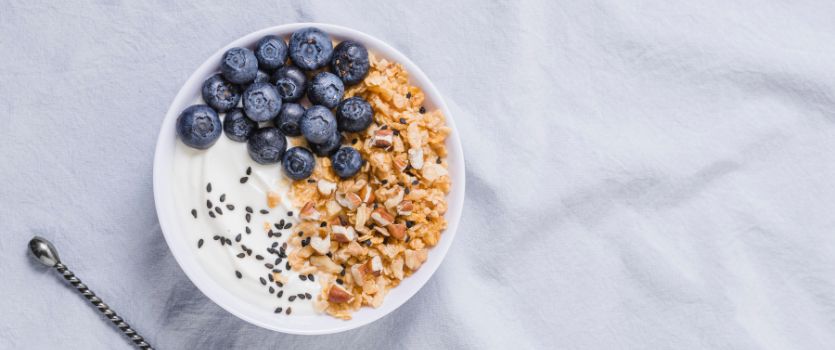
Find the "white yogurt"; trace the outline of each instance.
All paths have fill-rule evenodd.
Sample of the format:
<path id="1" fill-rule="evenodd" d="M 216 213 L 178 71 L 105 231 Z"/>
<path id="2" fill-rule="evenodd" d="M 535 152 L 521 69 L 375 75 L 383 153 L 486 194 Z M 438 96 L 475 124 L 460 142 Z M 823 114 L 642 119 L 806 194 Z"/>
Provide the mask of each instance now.
<path id="1" fill-rule="evenodd" d="M 320 286 L 318 282 L 302 281 L 297 274 L 286 270 L 286 257 L 276 268 L 287 278 L 282 288 L 269 281 L 268 276 L 272 271 L 265 267 L 266 263 L 274 264 L 278 255 L 266 252 L 274 242 L 278 243 L 277 250 L 295 231 L 299 209 L 293 207 L 289 196 L 291 182 L 282 172 L 280 164 L 262 165 L 252 160 L 248 154 L 246 143 L 240 143 L 229 140 L 225 135 L 221 135 L 217 142 L 207 150 L 195 150 L 178 141 L 175 150 L 173 172 L 176 203 L 177 209 L 186 230 L 183 234 L 188 236 L 196 255 L 203 266 L 217 282 L 242 299 L 271 311 L 279 307 L 292 307 L 292 315 L 306 315 L 315 314 L 309 299 L 289 301 L 290 296 L 307 293 L 315 297 L 319 292 Z M 267 206 L 267 194 L 270 190 L 282 194 L 282 204 L 273 208 Z M 211 200 L 213 208 L 220 205 L 223 214 L 210 217 L 207 200 Z M 275 227 L 282 220 L 292 223 L 293 228 L 278 231 Z M 215 235 L 230 239 L 233 245 L 221 245 L 218 240 L 212 240 Z M 264 227 L 267 222 L 273 232 L 281 232 L 281 237 L 269 237 Z M 252 254 L 242 259 L 236 256 L 243 252 L 242 245 L 252 250 Z M 253 209 L 250 224 L 245 219 L 247 205 Z M 202 238 L 204 242 L 201 248 L 197 249 L 197 241 Z M 235 238 L 240 233 L 242 238 L 240 242 L 235 242 Z M 249 180 L 242 185 L 241 178 L 246 176 Z M 222 194 L 226 194 L 224 203 L 219 199 Z M 264 256 L 264 260 L 256 260 L 256 255 Z M 250 235 L 244 231 L 247 226 L 251 229 Z M 263 277 L 267 282 L 266 286 L 259 281 Z M 275 291 L 272 295 L 268 290 L 271 285 Z M 211 183 L 211 192 L 207 191 L 207 183 Z M 278 299 L 277 294 L 282 290 L 284 295 Z M 234 205 L 234 210 L 227 209 L 228 204 Z M 192 215 L 193 208 L 197 213 L 196 220 Z M 247 176 L 246 169 L 251 167 L 251 174 Z M 242 278 L 236 277 L 236 271 L 241 272 Z M 269 210 L 268 214 L 261 214 L 262 209 Z M 292 211 L 294 216 L 288 217 L 288 211 Z"/>

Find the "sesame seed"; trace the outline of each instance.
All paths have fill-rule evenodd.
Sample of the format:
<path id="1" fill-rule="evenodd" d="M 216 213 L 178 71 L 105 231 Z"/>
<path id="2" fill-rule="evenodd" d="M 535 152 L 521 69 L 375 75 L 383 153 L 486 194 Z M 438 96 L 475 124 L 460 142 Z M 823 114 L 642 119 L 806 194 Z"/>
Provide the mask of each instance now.
<path id="1" fill-rule="evenodd" d="M 281 234 L 283 233 L 279 232 L 275 234 L 276 237 L 280 237 L 283 235 Z"/>
<path id="2" fill-rule="evenodd" d="M 394 130 L 393 133 L 393 135 L 398 136 L 400 135 L 400 131 L 398 130 Z"/>
<path id="3" fill-rule="evenodd" d="M 338 278 L 334 281 L 337 281 L 335 282 L 341 285 L 343 284 L 343 280 L 340 278 Z"/>
<path id="4" fill-rule="evenodd" d="M 248 213 L 253 213 L 253 209 L 251 207 L 247 206 L 246 205 L 245 210 Z"/>
<path id="5" fill-rule="evenodd" d="M 436 157 L 436 164 L 442 164 L 442 160 L 439 156 L 437 159 Z"/>
<path id="6" fill-rule="evenodd" d="M 288 315 L 292 314 L 291 313 L 291 307 L 288 307 L 286 310 L 285 314 Z"/>
<path id="7" fill-rule="evenodd" d="M 343 266 L 342 270 L 340 272 L 340 276 L 345 276 L 346 272 L 346 270 L 344 266 Z"/>
<path id="8" fill-rule="evenodd" d="M 239 279 L 243 278 L 242 277 L 242 276 L 241 272 L 236 270 L 235 273 L 236 277 Z"/>
<path id="9" fill-rule="evenodd" d="M 278 281 L 275 282 L 275 283 L 279 288 L 283 288 L 284 286 L 282 282 Z M 284 293 L 279 293 L 282 294 Z"/>
<path id="10" fill-rule="evenodd" d="M 294 300 L 298 297 L 295 295 L 291 295 L 293 296 L 288 297 L 288 300 L 291 302 L 296 301 Z"/>
<path id="11" fill-rule="evenodd" d="M 283 295 L 284 291 L 282 290 L 280 290 L 277 295 L 278 298 L 281 298 Z"/>
<path id="12" fill-rule="evenodd" d="M 359 141 L 358 140 L 357 138 L 353 138 L 351 141 L 351 144 L 355 144 Z"/>
<path id="13" fill-rule="evenodd" d="M 413 180 L 412 183 L 412 185 L 417 185 L 419 184 L 419 180 L 415 179 L 417 180 Z"/>
<path id="14" fill-rule="evenodd" d="M 206 191 L 210 193 L 212 189 L 211 183 L 209 182 L 208 184 L 207 182 Z"/>
<path id="15" fill-rule="evenodd" d="M 274 312 L 274 313 L 278 314 L 282 312 L 282 310 L 283 312 L 282 307 L 277 307 Z"/>
<path id="16" fill-rule="evenodd" d="M 382 185 L 386 185 L 388 184 L 388 180 L 384 179 L 380 181 Z"/>
<path id="17" fill-rule="evenodd" d="M 387 130 L 388 129 L 388 125 L 384 125 L 379 129 L 383 130 Z"/>
<path id="18" fill-rule="evenodd" d="M 223 213 L 221 207 L 218 206 L 214 208 L 216 212 L 220 215 L 224 214 Z"/>
<path id="19" fill-rule="evenodd" d="M 244 176 L 246 177 L 239 178 L 241 179 L 239 180 L 241 184 L 245 184 L 248 180 L 248 177 Z"/>
<path id="20" fill-rule="evenodd" d="M 237 258 L 244 258 L 246 256 L 245 253 L 239 253 L 238 255 L 237 253 Z"/>
<path id="21" fill-rule="evenodd" d="M 307 280 L 307 276 L 305 275 L 299 275 L 299 277 L 302 281 L 306 281 Z"/>
<path id="22" fill-rule="evenodd" d="M 215 216 L 214 212 L 210 211 L 208 213 L 210 217 L 215 218 L 216 218 L 216 214 Z"/>
<path id="23" fill-rule="evenodd" d="M 298 293 L 300 294 L 297 294 L 298 299 L 303 300 L 305 299 L 305 295 L 302 293 Z"/>
<path id="24" fill-rule="evenodd" d="M 215 235 L 214 237 L 213 235 L 213 240 L 219 240 L 220 238 L 220 236 L 219 235 Z"/>
<path id="25" fill-rule="evenodd" d="M 275 222 L 274 227 L 277 227 L 275 228 L 279 230 L 283 229 L 283 222 L 280 226 L 277 222 L 276 224 Z"/>
<path id="26" fill-rule="evenodd" d="M 290 229 L 292 227 L 292 223 L 289 222 L 285 224 L 284 227 L 285 231 L 287 229 Z"/>
<path id="27" fill-rule="evenodd" d="M 273 248 L 277 247 L 279 243 L 278 242 L 274 242 L 271 246 Z"/>
<path id="28" fill-rule="evenodd" d="M 205 241 L 201 238 L 200 240 L 199 238 L 197 245 L 198 249 L 201 248 L 204 242 Z"/>
<path id="29" fill-rule="evenodd" d="M 245 217 L 245 218 L 248 224 L 249 222 L 250 224 L 251 218 L 251 214 L 247 213 Z"/>
<path id="30" fill-rule="evenodd" d="M 310 183 L 316 183 L 316 180 L 312 179 L 308 179 L 307 182 Z"/>
<path id="31" fill-rule="evenodd" d="M 206 201 L 207 205 L 206 203 L 208 209 L 212 209 L 213 205 L 211 201 L 209 200 Z"/>
<path id="32" fill-rule="evenodd" d="M 252 170 L 251 167 L 247 167 L 246 171 L 246 175 L 251 175 Z"/>
<path id="33" fill-rule="evenodd" d="M 406 98 L 409 99 L 412 97 L 411 92 L 407 92 L 406 94 Z"/>
<path id="34" fill-rule="evenodd" d="M 228 210 L 233 211 L 235 209 L 234 205 L 230 204 L 227 204 L 226 207 Z"/>
<path id="35" fill-rule="evenodd" d="M 323 221 L 323 222 L 320 223 L 320 227 L 326 227 L 327 225 L 327 223 Z"/>
<path id="36" fill-rule="evenodd" d="M 245 227 L 245 231 L 247 234 L 251 234 L 251 230 L 249 226 L 247 226 Z"/>
<path id="37" fill-rule="evenodd" d="M 266 280 L 262 277 L 259 277 L 259 280 L 262 285 L 266 285 L 267 284 Z"/>
<path id="38" fill-rule="evenodd" d="M 256 260 L 262 260 L 264 259 L 263 256 L 259 255 L 257 255 L 255 256 Z"/>
<path id="39" fill-rule="evenodd" d="M 219 200 L 221 203 L 225 201 L 226 197 L 226 195 L 225 194 L 221 194 L 221 197 L 220 195 Z"/>
<path id="40" fill-rule="evenodd" d="M 230 239 L 226 238 L 226 244 L 231 245 L 232 245 L 232 241 Z"/>
<path id="41" fill-rule="evenodd" d="M 196 209 L 192 209 L 191 212 L 192 216 L 196 219 L 197 217 L 197 213 Z"/>
<path id="42" fill-rule="evenodd" d="M 288 217 L 292 217 L 294 213 L 292 212 L 294 211 L 288 211 L 287 214 Z"/>
<path id="43" fill-rule="evenodd" d="M 312 299 L 312 295 L 310 293 L 306 293 L 303 295 L 305 295 L 307 299 Z"/>
<path id="44" fill-rule="evenodd" d="M 240 242 L 242 237 L 243 236 L 239 233 L 235 238 L 236 243 L 237 242 Z"/>
<path id="45" fill-rule="evenodd" d="M 300 232 L 299 230 L 298 235 L 300 238 L 303 234 L 303 232 L 301 231 Z"/>
<path id="46" fill-rule="evenodd" d="M 405 118 L 400 118 L 399 121 L 402 124 L 407 124 L 407 122 Z"/>
<path id="47" fill-rule="evenodd" d="M 290 270 L 291 268 L 289 261 L 287 262 L 286 263 L 285 268 L 286 270 Z"/>
<path id="48" fill-rule="evenodd" d="M 405 223 L 406 227 L 408 228 L 412 228 L 414 225 L 415 224 L 414 221 L 408 220 Z"/>
<path id="49" fill-rule="evenodd" d="M 269 212 L 269 211 L 265 209 L 261 209 L 260 212 L 260 213 L 265 215 L 270 213 Z"/>
<path id="50" fill-rule="evenodd" d="M 272 238 L 273 234 L 272 230 L 268 231 L 267 234 L 268 238 Z"/>
<path id="51" fill-rule="evenodd" d="M 307 275 L 308 280 L 313 281 L 315 281 L 314 276 L 312 273 Z"/>
<path id="52" fill-rule="evenodd" d="M 275 289 L 271 286 L 270 285 L 269 289 L 268 289 L 270 294 L 271 294 L 275 293 Z"/>
<path id="53" fill-rule="evenodd" d="M 406 187 L 408 188 L 404 188 L 404 194 L 408 195 L 410 192 L 410 188 Z"/>
<path id="54" fill-rule="evenodd" d="M 426 111 L 425 107 L 421 106 L 419 110 L 419 112 L 420 114 L 424 114 Z"/>
<path id="55" fill-rule="evenodd" d="M 265 263 L 265 267 L 268 269 L 272 269 L 274 266 L 273 264 L 269 263 Z M 272 276 L 271 274 L 270 276 Z"/>

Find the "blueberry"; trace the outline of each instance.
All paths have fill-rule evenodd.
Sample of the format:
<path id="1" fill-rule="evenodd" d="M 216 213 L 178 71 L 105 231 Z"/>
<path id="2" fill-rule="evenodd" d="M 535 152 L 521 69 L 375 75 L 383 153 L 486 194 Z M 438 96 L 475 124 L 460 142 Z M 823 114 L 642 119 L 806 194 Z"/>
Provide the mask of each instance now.
<path id="1" fill-rule="evenodd" d="M 269 83 L 271 81 L 271 77 L 270 74 L 260 69 L 256 72 L 256 76 L 253 82 L 254 83 L 261 83 L 261 82 L 265 83 Z"/>
<path id="2" fill-rule="evenodd" d="M 281 99 L 276 88 L 272 85 L 268 83 L 252 83 L 245 91 L 243 95 L 243 105 L 246 115 L 253 120 L 259 122 L 268 121 L 278 115 L 281 107 Z"/>
<path id="3" fill-rule="evenodd" d="M 332 134 L 337 132 L 337 124 L 335 118 L 328 108 L 318 105 L 314 105 L 307 109 L 302 118 L 300 124 L 301 133 L 302 133 L 308 142 L 316 144 L 325 143 Z"/>
<path id="4" fill-rule="evenodd" d="M 340 178 L 344 179 L 349 178 L 357 173 L 363 165 L 363 160 L 359 152 L 352 147 L 342 147 L 331 156 L 332 166 L 333 170 Z"/>
<path id="5" fill-rule="evenodd" d="M 271 164 L 279 162 L 285 152 L 287 143 L 286 138 L 277 128 L 271 127 L 266 127 L 257 130 L 249 139 L 247 145 L 248 152 L 251 158 L 258 163 L 263 164 Z"/>
<path id="6" fill-rule="evenodd" d="M 287 136 L 301 136 L 300 125 L 300 121 L 305 112 L 305 108 L 299 104 L 295 103 L 284 103 L 279 113 L 278 117 L 274 120 L 274 124 Z"/>
<path id="7" fill-rule="evenodd" d="M 344 85 L 340 79 L 335 75 L 329 72 L 321 72 L 314 76 L 310 83 L 308 84 L 307 95 L 312 104 L 319 104 L 331 108 L 335 108 L 342 98 L 345 92 Z"/>
<path id="8" fill-rule="evenodd" d="M 309 27 L 295 31 L 290 37 L 289 50 L 289 54 L 294 63 L 300 68 L 307 71 L 318 69 L 326 66 L 332 57 L 333 49 L 332 41 L 328 34 L 317 28 Z"/>
<path id="9" fill-rule="evenodd" d="M 205 105 L 192 105 L 184 110 L 178 117 L 176 123 L 176 133 L 185 144 L 196 149 L 206 149 L 212 146 L 218 139 L 222 131 L 221 122 L 215 110 Z"/>
<path id="10" fill-rule="evenodd" d="M 332 133 L 325 142 L 320 144 L 309 143 L 309 146 L 314 153 L 319 156 L 323 157 L 332 155 L 341 146 L 343 139 L 342 135 L 338 132 Z"/>
<path id="11" fill-rule="evenodd" d="M 331 68 L 332 72 L 339 76 L 346 85 L 353 85 L 361 82 L 367 76 L 370 64 L 369 65 L 368 51 L 363 45 L 357 42 L 349 40 L 345 40 L 335 47 L 331 63 Z"/>
<path id="12" fill-rule="evenodd" d="M 223 78 L 222 74 L 216 74 L 204 81 L 201 92 L 203 99 L 206 103 L 217 111 L 224 112 L 236 107 L 241 97 L 241 91 L 239 87 Z"/>
<path id="13" fill-rule="evenodd" d="M 286 151 L 283 157 L 282 163 L 285 174 L 293 180 L 299 180 L 307 178 L 312 174 L 315 166 L 315 156 L 308 149 L 301 147 L 293 147 Z"/>
<path id="14" fill-rule="evenodd" d="M 297 102 L 304 96 L 307 78 L 304 72 L 296 66 L 288 65 L 277 70 L 272 77 L 273 84 L 277 87 L 279 94 L 285 102 Z"/>
<path id="15" fill-rule="evenodd" d="M 256 44 L 255 53 L 260 68 L 265 70 L 272 71 L 282 66 L 287 58 L 287 46 L 282 38 L 274 35 L 269 35 L 260 39 Z"/>
<path id="16" fill-rule="evenodd" d="M 254 54 L 250 49 L 236 47 L 230 49 L 224 53 L 221 62 L 220 69 L 224 77 L 229 81 L 236 84 L 246 84 L 250 83 L 256 78 L 258 67 L 257 60 Z"/>
<path id="17" fill-rule="evenodd" d="M 344 100 L 340 102 L 336 109 L 336 115 L 338 123 L 338 129 L 342 131 L 353 132 L 357 132 L 362 131 L 368 128 L 372 122 L 373 112 L 371 105 L 363 99 L 355 96 Z"/>
<path id="18" fill-rule="evenodd" d="M 248 118 L 240 108 L 234 108 L 225 114 L 223 122 L 223 129 L 226 136 L 233 141 L 242 142 L 247 141 L 250 137 L 258 128 L 258 123 Z"/>

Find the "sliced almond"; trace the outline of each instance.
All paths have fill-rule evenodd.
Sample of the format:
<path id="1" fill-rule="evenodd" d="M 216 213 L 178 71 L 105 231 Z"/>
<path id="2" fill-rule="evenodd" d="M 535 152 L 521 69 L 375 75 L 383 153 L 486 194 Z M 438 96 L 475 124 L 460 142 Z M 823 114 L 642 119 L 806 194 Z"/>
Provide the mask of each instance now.
<path id="1" fill-rule="evenodd" d="M 375 256 L 367 262 L 368 266 L 368 268 L 367 268 L 375 277 L 380 275 L 382 271 L 383 267 L 382 262 L 380 256 Z"/>
<path id="2" fill-rule="evenodd" d="M 389 235 L 388 231 L 384 228 L 379 226 L 375 226 L 374 229 L 374 231 L 376 231 L 382 235 L 385 236 L 389 236 Z"/>
<path id="3" fill-rule="evenodd" d="M 313 202 L 307 202 L 303 207 L 298 216 L 303 220 L 307 220 L 314 221 L 321 219 L 321 213 L 317 210 L 316 210 Z"/>
<path id="4" fill-rule="evenodd" d="M 318 256 L 314 256 L 309 259 L 311 264 L 319 269 L 319 270 L 334 274 L 338 274 L 341 271 L 342 267 L 334 262 L 328 257 L 324 255 L 320 255 Z"/>
<path id="5" fill-rule="evenodd" d="M 386 226 L 390 224 L 394 221 L 394 217 L 387 211 L 383 207 L 379 207 L 371 213 L 371 218 L 375 221 L 381 226 Z"/>
<path id="6" fill-rule="evenodd" d="M 385 129 L 383 130 L 377 130 L 374 135 L 372 139 L 372 146 L 379 148 L 387 148 L 392 146 L 393 140 L 393 131 L 390 129 Z"/>
<path id="7" fill-rule="evenodd" d="M 330 250 L 330 237 L 326 236 L 323 238 L 316 236 L 310 237 L 310 246 L 318 253 L 323 255 L 328 253 Z"/>
<path id="8" fill-rule="evenodd" d="M 408 154 L 410 165 L 411 163 L 412 168 L 420 170 L 424 166 L 423 152 L 421 147 L 415 147 L 417 148 L 412 148 L 408 150 Z"/>
<path id="9" fill-rule="evenodd" d="M 436 163 L 430 163 L 423 168 L 421 173 L 426 180 L 430 181 L 434 181 L 439 178 L 448 174 L 448 170 L 441 165 Z"/>
<path id="10" fill-rule="evenodd" d="M 398 187 L 397 192 L 392 196 L 384 202 L 384 206 L 389 210 L 393 209 L 403 200 L 404 194 L 405 191 L 401 188 Z"/>
<path id="11" fill-rule="evenodd" d="M 365 204 L 361 204 L 357 209 L 355 219 L 355 226 L 354 226 L 357 231 L 361 231 L 365 226 L 369 217 L 369 209 Z"/>
<path id="12" fill-rule="evenodd" d="M 390 236 L 394 237 L 394 238 L 402 240 L 405 237 L 406 233 L 406 226 L 403 224 L 391 224 L 387 226 L 386 227 L 386 228 Z"/>
<path id="13" fill-rule="evenodd" d="M 350 210 L 355 210 L 362 202 L 359 195 L 351 192 L 337 192 L 335 197 L 338 204 Z"/>
<path id="14" fill-rule="evenodd" d="M 274 191 L 269 191 L 267 195 L 267 204 L 269 208 L 274 208 L 280 204 L 281 204 L 281 198 L 280 194 Z"/>
<path id="15" fill-rule="evenodd" d="M 329 200 L 326 204 L 326 208 L 329 216 L 332 216 L 338 214 L 342 209 L 342 208 L 337 202 L 333 200 Z"/>
<path id="16" fill-rule="evenodd" d="M 375 196 L 373 190 L 370 186 L 364 186 L 359 192 L 359 197 L 362 203 L 373 203 L 375 199 Z"/>
<path id="17" fill-rule="evenodd" d="M 332 234 L 333 240 L 338 242 L 345 243 L 352 241 L 356 238 L 356 233 L 353 227 L 348 226 L 334 225 L 332 228 Z"/>
<path id="18" fill-rule="evenodd" d="M 333 284 L 330 289 L 328 293 L 328 301 L 332 303 L 345 303 L 350 301 L 354 298 L 350 293 L 338 284 Z"/>
<path id="19" fill-rule="evenodd" d="M 396 210 L 398 215 L 405 216 L 411 215 L 414 206 L 413 202 L 409 200 L 406 200 L 401 202 L 397 206 Z"/>
<path id="20" fill-rule="evenodd" d="M 327 196 L 329 196 L 336 188 L 336 183 L 324 179 L 320 179 L 317 183 L 317 187 L 320 194 Z"/>

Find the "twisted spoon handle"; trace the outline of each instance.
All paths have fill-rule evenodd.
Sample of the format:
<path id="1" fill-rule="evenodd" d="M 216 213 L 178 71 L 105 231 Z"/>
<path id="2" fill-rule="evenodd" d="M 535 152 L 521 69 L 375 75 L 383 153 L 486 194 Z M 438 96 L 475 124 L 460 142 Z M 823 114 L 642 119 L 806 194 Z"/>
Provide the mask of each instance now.
<path id="1" fill-rule="evenodd" d="M 110 321 L 140 349 L 145 349 L 152 350 L 151 345 L 146 342 L 142 336 L 138 334 L 135 330 L 120 317 L 91 290 L 62 263 L 57 263 L 54 267 L 59 273 L 89 301 Z"/>

